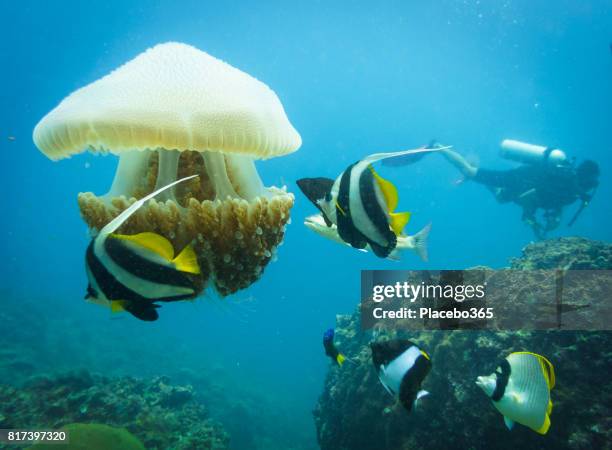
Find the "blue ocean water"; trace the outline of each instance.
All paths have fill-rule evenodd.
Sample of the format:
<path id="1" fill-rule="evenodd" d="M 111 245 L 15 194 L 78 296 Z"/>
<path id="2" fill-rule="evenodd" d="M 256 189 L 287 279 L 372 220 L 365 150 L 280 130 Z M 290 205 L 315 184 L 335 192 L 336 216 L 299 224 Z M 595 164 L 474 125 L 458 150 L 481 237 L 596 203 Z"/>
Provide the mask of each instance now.
<path id="1" fill-rule="evenodd" d="M 503 267 L 534 237 L 521 220 L 518 206 L 498 204 L 488 191 L 475 183 L 456 183 L 459 173 L 436 154 L 405 168 L 380 167 L 380 173 L 397 185 L 400 195 L 399 209 L 413 212 L 407 232 L 412 234 L 431 221 L 430 262 L 426 264 L 408 252 L 398 264 L 322 240 L 302 225 L 303 219 L 316 211 L 297 189 L 296 179 L 312 176 L 336 177 L 346 166 L 370 153 L 420 147 L 434 138 L 452 145 L 472 162 L 484 167 L 507 168 L 515 165 L 499 158 L 499 144 L 505 137 L 559 147 L 580 160 L 588 158 L 598 161 L 603 176 L 595 198 L 572 229 L 565 226 L 576 205 L 565 211 L 564 224 L 550 236 L 578 235 L 610 242 L 610 168 L 612 100 L 612 1 L 537 1 L 337 2 L 256 2 L 138 1 L 1 2 L 2 106 L 0 113 L 0 152 L 5 211 L 0 225 L 3 297 L 37 299 L 106 341 L 114 341 L 113 350 L 124 363 L 107 371 L 140 375 L 170 372 L 186 367 L 220 367 L 219 376 L 233 380 L 231 384 L 266 399 L 291 418 L 289 428 L 300 448 L 317 448 L 311 414 L 329 363 L 321 348 L 321 332 L 334 324 L 336 314 L 352 313 L 359 300 L 360 269 L 446 269 L 485 265 Z M 79 215 L 75 194 L 82 191 L 106 192 L 114 174 L 116 158 L 84 154 L 53 163 L 35 148 L 31 136 L 34 125 L 69 92 L 97 79 L 149 47 L 168 40 L 189 43 L 264 81 L 277 93 L 304 143 L 296 154 L 257 163 L 259 173 L 267 185 L 285 185 L 297 196 L 284 244 L 260 281 L 248 289 L 223 300 L 208 292 L 197 303 L 165 305 L 158 323 L 143 323 L 128 317 L 110 319 L 107 311 L 82 301 L 86 284 L 83 257 L 90 236 Z M 171 355 L 179 344 L 182 358 L 169 367 L 158 367 L 155 355 L 145 349 L 133 368 L 121 355 L 124 340 L 135 334 L 145 339 L 157 350 Z"/>

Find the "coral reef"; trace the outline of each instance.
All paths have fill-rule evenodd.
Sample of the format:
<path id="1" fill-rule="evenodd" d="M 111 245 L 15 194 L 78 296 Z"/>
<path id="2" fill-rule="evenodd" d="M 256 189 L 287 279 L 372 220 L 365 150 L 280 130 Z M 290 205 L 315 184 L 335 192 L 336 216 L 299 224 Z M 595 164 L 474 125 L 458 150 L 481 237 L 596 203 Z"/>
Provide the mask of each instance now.
<path id="1" fill-rule="evenodd" d="M 515 449 L 573 449 L 612 448 L 612 387 L 608 380 L 609 369 L 612 365 L 612 332 L 528 331 L 415 331 L 410 333 L 379 329 L 373 334 L 361 330 L 359 311 L 349 316 L 337 316 L 336 345 L 355 363 L 339 368 L 331 368 L 326 378 L 325 386 L 314 412 L 318 440 L 322 450 L 397 449 Z M 505 428 L 502 417 L 474 382 L 477 376 L 492 373 L 500 359 L 511 351 L 528 350 L 546 355 L 554 364 L 557 375 L 557 385 L 551 394 L 554 405 L 551 417 L 552 425 L 547 435 L 541 436 L 518 424 L 511 432 Z M 431 392 L 410 415 L 389 396 L 379 382 L 372 366 L 368 343 L 373 339 L 389 339 L 397 336 L 408 337 L 431 355 L 434 367 L 422 387 Z M 565 268 L 577 264 L 583 269 L 612 269 L 612 245 L 578 238 L 565 238 L 529 245 L 523 251 L 523 257 L 512 261 L 512 268 Z"/>
<path id="2" fill-rule="evenodd" d="M 0 385 L 0 428 L 33 428 L 58 429 L 70 423 L 102 423 L 115 427 L 124 427 L 143 443 L 147 449 L 175 449 L 179 450 L 202 449 L 226 449 L 229 445 L 229 438 L 222 426 L 210 419 L 204 406 L 195 400 L 193 389 L 189 386 L 172 385 L 166 377 L 159 377 L 148 380 L 126 377 L 109 378 L 91 374 L 85 370 L 54 377 L 41 377 L 33 379 L 21 388 L 4 385 Z"/>
<path id="3" fill-rule="evenodd" d="M 552 269 L 556 268 L 571 269 L 577 269 L 604 270 L 612 268 L 612 244 L 579 237 L 566 237 L 535 242 L 530 244 L 523 249 L 521 258 L 515 258 L 510 260 L 512 269 Z"/>

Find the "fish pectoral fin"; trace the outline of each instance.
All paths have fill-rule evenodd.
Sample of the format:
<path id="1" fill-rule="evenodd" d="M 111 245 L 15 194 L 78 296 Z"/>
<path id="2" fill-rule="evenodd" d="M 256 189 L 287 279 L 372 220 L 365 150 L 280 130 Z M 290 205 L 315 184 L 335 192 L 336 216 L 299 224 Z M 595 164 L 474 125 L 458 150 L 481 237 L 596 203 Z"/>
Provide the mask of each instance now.
<path id="1" fill-rule="evenodd" d="M 178 271 L 194 274 L 200 274 L 201 272 L 196 253 L 191 245 L 187 245 L 179 254 L 177 257 L 172 260 L 172 261 Z"/>
<path id="2" fill-rule="evenodd" d="M 411 216 L 411 212 L 404 212 L 400 213 L 390 213 L 390 225 L 394 233 L 398 236 L 401 234 L 404 228 L 409 221 Z"/>
<path id="3" fill-rule="evenodd" d="M 553 404 L 551 400 L 550 399 L 547 406 L 547 410 L 546 412 L 548 416 L 552 411 L 553 405 Z"/>
<path id="4" fill-rule="evenodd" d="M 114 300 L 110 302 L 111 312 L 116 313 L 125 311 L 125 307 L 127 303 L 127 301 L 123 300 Z"/>
<path id="5" fill-rule="evenodd" d="M 174 257 L 174 250 L 172 244 L 164 237 L 158 234 L 151 232 L 143 232 L 135 235 L 130 235 L 112 234 L 111 237 L 131 242 L 139 246 L 157 254 L 166 260 L 171 261 Z"/>
<path id="6" fill-rule="evenodd" d="M 419 401 L 421 398 L 426 396 L 430 394 L 428 391 L 424 390 L 420 390 L 417 394 L 415 399 L 413 403 L 413 408 L 415 408 L 416 409 L 419 403 Z"/>
<path id="7" fill-rule="evenodd" d="M 522 396 L 517 393 L 513 393 L 510 395 L 512 400 L 516 403 L 520 404 L 522 401 Z"/>
<path id="8" fill-rule="evenodd" d="M 387 391 L 390 395 L 395 396 L 394 392 L 391 389 L 385 382 L 381 376 L 380 373 L 385 374 L 385 370 L 384 365 L 381 365 L 380 368 L 380 372 L 378 375 L 379 380 L 383 386 Z"/>
<path id="9" fill-rule="evenodd" d="M 547 433 L 551 423 L 550 420 L 548 413 L 547 415 L 546 413 L 545 418 L 543 425 L 539 428 L 540 429 L 534 430 L 538 433 L 543 435 Z"/>
<path id="10" fill-rule="evenodd" d="M 514 425 L 514 421 L 513 421 L 505 416 L 504 417 L 504 422 L 506 426 L 509 430 L 513 430 L 512 429 Z"/>
<path id="11" fill-rule="evenodd" d="M 370 164 L 369 168 L 373 175 L 375 179 L 377 184 L 381 191 L 385 199 L 386 204 L 389 212 L 393 212 L 396 208 L 398 203 L 398 195 L 397 188 L 389 181 L 384 179 L 379 175 Z"/>

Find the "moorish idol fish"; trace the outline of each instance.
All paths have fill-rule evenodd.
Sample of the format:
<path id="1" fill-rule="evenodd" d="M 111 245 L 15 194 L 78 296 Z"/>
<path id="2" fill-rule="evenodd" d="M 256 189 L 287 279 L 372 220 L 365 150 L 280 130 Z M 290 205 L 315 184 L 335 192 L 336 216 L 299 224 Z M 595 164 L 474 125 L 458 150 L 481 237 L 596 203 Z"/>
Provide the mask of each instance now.
<path id="1" fill-rule="evenodd" d="M 410 218 L 410 212 L 395 212 L 398 202 L 397 190 L 393 184 L 379 176 L 371 165 L 377 161 L 398 156 L 443 150 L 449 146 L 433 149 L 419 149 L 390 153 L 373 154 L 351 165 L 334 180 L 327 178 L 303 178 L 296 182 L 306 196 L 319 210 L 327 227 L 335 226 L 340 239 L 355 248 L 360 249 L 370 248 L 378 257 L 387 258 L 397 246 L 398 238 Z"/>
<path id="2" fill-rule="evenodd" d="M 392 395 L 399 398 L 400 402 L 409 413 L 416 404 L 418 400 L 429 393 L 421 389 L 421 385 L 431 369 L 432 364 L 429 355 L 409 340 L 396 339 L 388 341 L 374 342 L 370 344 L 373 364 L 377 372 L 380 381 L 387 391 Z"/>
<path id="3" fill-rule="evenodd" d="M 496 409 L 503 415 L 505 423 L 508 429 L 512 429 L 515 421 L 530 428 L 540 434 L 546 434 L 550 426 L 550 414 L 553 406 L 550 396 L 550 390 L 555 386 L 555 375 L 553 365 L 543 356 L 528 352 L 513 352 L 501 362 L 494 373 L 488 376 L 478 376 L 476 383 L 491 399 Z"/>
<path id="4" fill-rule="evenodd" d="M 145 232 L 134 235 L 124 235 L 114 233 L 120 226 L 145 203 L 163 191 L 199 175 L 194 175 L 180 179 L 161 188 L 134 203 L 104 227 L 90 243 L 86 252 L 86 269 L 89 282 L 85 298 L 91 302 L 108 306 L 114 311 L 127 311 L 137 318 L 146 321 L 158 320 L 157 301 L 175 301 L 197 297 L 197 287 L 189 274 L 200 274 L 200 269 L 196 255 L 192 247 L 188 244 L 175 258 L 172 244 L 165 238 L 155 233 Z"/>
<path id="5" fill-rule="evenodd" d="M 346 358 L 343 354 L 339 352 L 334 343 L 334 329 L 328 329 L 324 334 L 323 339 L 323 343 L 325 351 L 325 354 L 331 358 L 333 362 L 339 366 L 342 366 Z"/>

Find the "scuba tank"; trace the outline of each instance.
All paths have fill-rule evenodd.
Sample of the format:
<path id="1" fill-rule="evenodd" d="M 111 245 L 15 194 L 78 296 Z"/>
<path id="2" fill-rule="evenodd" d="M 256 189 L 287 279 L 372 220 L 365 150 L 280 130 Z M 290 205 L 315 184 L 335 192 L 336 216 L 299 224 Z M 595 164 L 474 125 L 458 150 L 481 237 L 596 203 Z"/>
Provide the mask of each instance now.
<path id="1" fill-rule="evenodd" d="M 531 144 L 515 140 L 506 139 L 501 142 L 501 157 L 522 163 L 532 164 L 536 164 L 544 162 L 548 162 L 555 166 L 563 165 L 567 163 L 567 156 L 562 150 L 538 145 Z"/>

